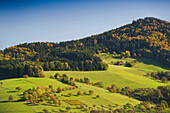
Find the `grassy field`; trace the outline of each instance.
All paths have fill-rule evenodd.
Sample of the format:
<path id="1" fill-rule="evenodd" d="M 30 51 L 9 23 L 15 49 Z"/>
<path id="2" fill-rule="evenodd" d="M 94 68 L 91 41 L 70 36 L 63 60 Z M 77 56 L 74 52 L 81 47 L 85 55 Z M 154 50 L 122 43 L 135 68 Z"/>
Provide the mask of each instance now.
<path id="1" fill-rule="evenodd" d="M 40 86 L 48 87 L 49 85 L 53 85 L 54 88 L 60 87 L 63 88 L 67 86 L 69 86 L 54 79 L 46 78 L 26 78 L 28 79 L 23 78 L 19 78 L 17 79 L 13 79 L 1 80 L 0 82 L 3 82 L 3 84 L 0 88 L 0 113 L 4 113 L 13 112 L 17 113 L 24 112 L 29 112 L 27 113 L 36 112 L 43 112 L 41 111 L 45 108 L 49 110 L 54 109 L 52 110 L 59 111 L 59 109 L 65 110 L 67 106 L 70 106 L 72 108 L 72 112 L 77 111 L 82 112 L 84 112 L 78 109 L 74 109 L 76 108 L 76 106 L 72 106 L 69 104 L 63 101 L 62 102 L 62 106 L 60 107 L 58 107 L 54 105 L 41 105 L 29 106 L 24 103 L 19 101 L 21 93 L 15 90 L 16 87 L 19 86 L 23 89 L 21 90 L 25 90 L 29 88 Z M 64 91 L 61 93 L 56 93 L 57 96 L 62 100 L 77 100 L 91 107 L 94 105 L 96 105 L 96 109 L 102 105 L 104 105 L 106 110 L 107 108 L 108 110 L 108 105 L 115 105 L 115 107 L 113 107 L 113 109 L 118 108 L 127 103 L 133 104 L 134 105 L 140 103 L 140 101 L 128 97 L 120 94 L 112 93 L 111 93 L 104 89 L 93 86 L 80 83 L 76 83 L 80 88 L 72 90 Z M 95 94 L 89 95 L 77 96 L 76 92 L 80 91 L 83 93 L 84 91 L 88 92 L 89 90 L 93 90 Z M 14 99 L 14 101 L 12 102 L 8 102 L 8 99 L 9 95 L 13 95 Z M 68 93 L 72 93 L 73 95 L 72 97 L 68 97 Z M 100 95 L 100 98 L 97 98 L 96 100 L 96 95 Z"/>
<path id="2" fill-rule="evenodd" d="M 52 109 L 56 112 L 59 112 L 59 110 L 65 111 L 68 106 L 72 108 L 70 112 L 85 112 L 80 109 L 76 109 L 76 107 L 81 105 L 72 105 L 68 103 L 75 102 L 87 105 L 93 109 L 101 109 L 101 105 L 103 105 L 102 109 L 109 109 L 108 104 L 112 105 L 111 109 L 121 108 L 124 104 L 129 103 L 133 105 L 140 103 L 140 101 L 128 97 L 120 94 L 115 93 L 111 93 L 103 88 L 100 88 L 82 83 L 76 83 L 80 88 L 76 89 L 64 91 L 60 93 L 56 93 L 57 97 L 62 100 L 62 105 L 60 106 L 45 104 L 29 106 L 24 102 L 20 101 L 21 96 L 22 92 L 18 92 L 15 88 L 19 86 L 21 87 L 23 91 L 30 88 L 40 86 L 48 87 L 49 85 L 53 85 L 53 88 L 61 87 L 62 88 L 69 86 L 58 81 L 54 79 L 48 78 L 58 72 L 63 74 L 65 73 L 70 77 L 77 78 L 81 78 L 88 77 L 91 82 L 98 82 L 102 81 L 105 88 L 106 87 L 112 84 L 117 84 L 121 88 L 127 86 L 129 86 L 131 89 L 145 87 L 152 87 L 156 88 L 157 86 L 170 84 L 170 82 L 166 83 L 168 84 L 163 83 L 159 80 L 155 80 L 144 76 L 147 72 L 153 72 L 170 70 L 170 68 L 164 65 L 151 60 L 145 58 L 133 59 L 132 58 L 124 59 L 112 58 L 112 55 L 100 54 L 100 56 L 107 64 L 108 62 L 109 67 L 107 71 L 48 71 L 44 72 L 47 78 L 19 78 L 12 79 L 0 80 L 4 84 L 0 85 L 0 113 L 12 113 L 10 112 L 19 113 L 28 113 L 41 112 L 45 108 L 51 111 Z M 115 62 L 119 60 L 128 61 L 136 60 L 137 62 L 134 67 L 130 67 L 118 66 L 111 64 L 111 61 Z M 84 91 L 88 92 L 89 90 L 93 90 L 95 94 L 89 95 L 83 95 L 77 96 L 76 92 L 80 91 L 83 93 Z M 9 102 L 8 100 L 9 95 L 13 95 L 15 101 Z M 68 97 L 68 93 L 72 93 L 74 96 Z M 99 98 L 96 98 L 96 94 L 100 96 Z M 94 104 L 97 107 L 93 107 Z"/>
<path id="3" fill-rule="evenodd" d="M 148 72 L 166 71 L 170 69 L 170 68 L 164 65 L 151 60 L 146 58 L 132 59 L 134 58 L 120 59 L 112 58 L 111 55 L 101 54 L 100 53 L 100 57 L 108 64 L 109 64 L 109 67 L 107 71 L 46 71 L 45 74 L 48 77 L 58 72 L 62 74 L 66 73 L 69 77 L 78 78 L 82 78 L 87 77 L 93 82 L 98 82 L 102 81 L 105 87 L 107 87 L 112 84 L 116 84 L 120 87 L 122 88 L 128 86 L 133 89 L 135 88 L 144 87 L 142 88 L 148 87 L 152 87 L 156 88 L 157 86 L 170 84 L 170 82 L 166 84 L 163 83 L 159 80 L 153 80 L 150 78 L 143 76 Z M 112 66 L 111 61 L 115 62 L 119 60 L 126 61 L 138 60 L 134 67 L 128 67 L 113 65 Z"/>

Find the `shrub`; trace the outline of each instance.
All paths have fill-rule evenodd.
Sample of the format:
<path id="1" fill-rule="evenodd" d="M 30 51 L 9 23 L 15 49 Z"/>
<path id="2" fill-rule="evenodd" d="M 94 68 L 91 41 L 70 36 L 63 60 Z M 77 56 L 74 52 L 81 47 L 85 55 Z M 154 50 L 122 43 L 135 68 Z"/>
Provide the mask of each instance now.
<path id="1" fill-rule="evenodd" d="M 57 89 L 58 94 L 59 93 L 63 91 L 62 90 L 59 86 Z"/>
<path id="2" fill-rule="evenodd" d="M 70 107 L 66 107 L 66 109 L 68 112 L 71 108 Z"/>
<path id="3" fill-rule="evenodd" d="M 68 96 L 72 96 L 72 92 L 71 94 L 69 91 Z"/>
<path id="4" fill-rule="evenodd" d="M 81 95 L 81 92 L 79 91 L 78 90 L 77 95 Z"/>
<path id="5" fill-rule="evenodd" d="M 10 95 L 8 100 L 11 101 L 13 101 L 13 97 L 14 96 Z"/>
<path id="6" fill-rule="evenodd" d="M 51 85 L 48 86 L 50 87 L 48 88 L 53 89 L 53 86 Z"/>
<path id="7" fill-rule="evenodd" d="M 97 95 L 96 94 L 96 98 L 99 98 L 101 96 Z"/>
<path id="8" fill-rule="evenodd" d="M 57 73 L 53 76 L 57 79 L 60 78 L 62 75 L 59 73 Z"/>
<path id="9" fill-rule="evenodd" d="M 85 95 L 88 93 L 84 92 L 82 93 Z"/>
<path id="10" fill-rule="evenodd" d="M 89 94 L 92 95 L 94 91 L 93 90 L 89 90 Z"/>
<path id="11" fill-rule="evenodd" d="M 47 109 L 43 108 L 45 109 L 43 109 L 44 113 L 49 113 Z"/>
<path id="12" fill-rule="evenodd" d="M 126 62 L 125 65 L 127 67 L 131 67 L 135 64 L 132 62 Z"/>
<path id="13" fill-rule="evenodd" d="M 21 89 L 22 91 L 21 87 L 16 87 L 16 90 L 20 91 Z"/>

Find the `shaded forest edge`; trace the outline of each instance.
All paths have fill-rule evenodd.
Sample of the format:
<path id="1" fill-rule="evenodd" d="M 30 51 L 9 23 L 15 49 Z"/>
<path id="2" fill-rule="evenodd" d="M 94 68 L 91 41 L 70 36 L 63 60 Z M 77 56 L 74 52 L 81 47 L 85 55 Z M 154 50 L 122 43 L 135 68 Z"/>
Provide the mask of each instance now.
<path id="1" fill-rule="evenodd" d="M 109 66 L 105 63 L 98 57 L 94 54 L 105 53 L 115 53 L 122 54 L 123 51 L 130 51 L 131 57 L 145 57 L 150 58 L 170 66 L 170 46 L 169 42 L 170 34 L 170 23 L 156 18 L 150 17 L 145 18 L 134 21 L 130 24 L 125 25 L 119 28 L 105 32 L 101 34 L 95 35 L 82 39 L 56 43 L 42 42 L 26 43 L 14 46 L 7 48 L 0 52 L 0 78 L 20 77 L 22 75 L 27 74 L 31 76 L 40 76 L 43 70 L 47 71 L 52 70 L 64 70 L 83 71 L 106 70 Z"/>

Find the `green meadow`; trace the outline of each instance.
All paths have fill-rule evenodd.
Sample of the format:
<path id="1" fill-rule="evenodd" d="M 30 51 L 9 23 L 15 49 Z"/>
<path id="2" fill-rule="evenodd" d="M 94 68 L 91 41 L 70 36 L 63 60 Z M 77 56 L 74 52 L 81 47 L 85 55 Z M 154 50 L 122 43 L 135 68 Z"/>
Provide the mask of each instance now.
<path id="1" fill-rule="evenodd" d="M 124 104 L 129 103 L 135 105 L 141 102 L 137 100 L 117 93 L 110 93 L 108 90 L 104 89 L 112 84 L 116 84 L 121 88 L 128 86 L 132 89 L 138 88 L 142 88 L 151 87 L 155 88 L 158 86 L 170 84 L 170 82 L 166 83 L 162 83 L 161 81 L 146 77 L 146 73 L 150 72 L 165 71 L 170 70 L 170 68 L 164 65 L 146 58 L 141 58 L 135 59 L 131 58 L 123 59 L 116 58 L 112 58 L 112 55 L 100 54 L 100 56 L 109 66 L 108 71 L 48 71 L 44 72 L 47 78 L 35 78 L 31 77 L 26 79 L 27 78 L 19 78 L 0 80 L 4 84 L 0 85 L 0 113 L 12 113 L 10 112 L 19 113 L 28 113 L 41 112 L 45 108 L 51 112 L 52 108 L 54 112 L 59 112 L 59 110 L 66 111 L 66 107 L 71 107 L 70 112 L 86 112 L 80 109 L 76 109 L 76 107 L 81 105 L 72 105 L 67 102 L 71 101 L 70 102 L 74 101 L 86 105 L 92 109 L 101 109 L 101 105 L 103 105 L 103 109 L 109 109 L 108 105 L 112 105 L 111 108 L 114 109 L 123 107 Z M 103 82 L 104 88 L 101 88 L 94 86 L 76 82 L 79 88 L 71 90 L 67 90 L 60 93 L 56 93 L 57 97 L 62 100 L 62 105 L 60 106 L 44 104 L 38 105 L 27 105 L 26 102 L 20 101 L 22 92 L 18 92 L 15 88 L 19 86 L 23 89 L 21 90 L 24 91 L 27 89 L 39 86 L 47 87 L 51 84 L 55 89 L 58 87 L 64 88 L 70 85 L 68 85 L 60 82 L 55 79 L 51 79 L 50 76 L 56 73 L 66 74 L 70 77 L 77 78 L 82 78 L 86 77 L 90 79 L 90 82 Z M 112 64 L 111 61 L 115 62 L 119 60 L 124 61 L 128 61 L 137 60 L 136 64 L 132 67 L 117 66 Z M 92 90 L 95 92 L 91 95 L 83 95 L 77 96 L 77 91 L 84 92 L 89 92 L 87 91 Z M 8 100 L 9 95 L 13 95 L 14 99 L 11 103 Z M 68 93 L 74 94 L 70 98 L 68 95 Z M 99 98 L 96 98 L 96 94 L 100 96 Z"/>
<path id="2" fill-rule="evenodd" d="M 170 82 L 166 84 L 161 82 L 160 80 L 157 80 L 149 78 L 145 76 L 147 73 L 161 71 L 165 71 L 170 70 L 170 68 L 169 67 L 159 63 L 146 58 L 142 58 L 136 59 L 130 58 L 122 59 L 116 58 L 112 58 L 112 55 L 108 55 L 103 53 L 104 54 L 100 54 L 100 56 L 109 66 L 108 70 L 106 71 L 46 71 L 45 74 L 48 77 L 55 74 L 56 73 L 66 74 L 70 77 L 77 78 L 82 78 L 86 77 L 90 79 L 90 81 L 95 82 L 103 82 L 103 85 L 106 87 L 110 86 L 111 84 L 115 84 L 122 88 L 127 86 L 133 89 L 136 88 L 141 88 L 152 87 L 156 88 L 158 86 L 170 84 Z M 131 60 L 136 60 L 137 62 L 134 67 L 129 67 L 119 66 L 111 64 L 111 61 L 115 62 L 118 61 L 133 61 Z"/>

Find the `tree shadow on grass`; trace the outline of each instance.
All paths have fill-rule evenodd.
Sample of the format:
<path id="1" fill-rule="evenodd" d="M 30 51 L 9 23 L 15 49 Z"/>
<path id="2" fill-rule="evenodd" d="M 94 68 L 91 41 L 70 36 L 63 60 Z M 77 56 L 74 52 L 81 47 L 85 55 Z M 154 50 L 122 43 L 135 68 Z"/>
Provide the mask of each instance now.
<path id="1" fill-rule="evenodd" d="M 7 91 L 7 93 L 14 93 L 18 91 L 16 91 Z"/>
<path id="2" fill-rule="evenodd" d="M 146 58 L 137 58 L 135 59 L 139 62 L 143 62 L 145 64 L 150 65 L 154 65 L 162 68 L 168 70 L 170 70 L 170 67 L 167 65 L 161 63 L 155 60 L 150 59 Z"/>
<path id="3" fill-rule="evenodd" d="M 96 97 L 92 97 L 92 99 L 98 99 Z"/>
<path id="4" fill-rule="evenodd" d="M 19 99 L 20 100 L 8 101 L 0 101 L 0 103 L 4 103 L 11 102 L 23 102 L 23 100 Z"/>

